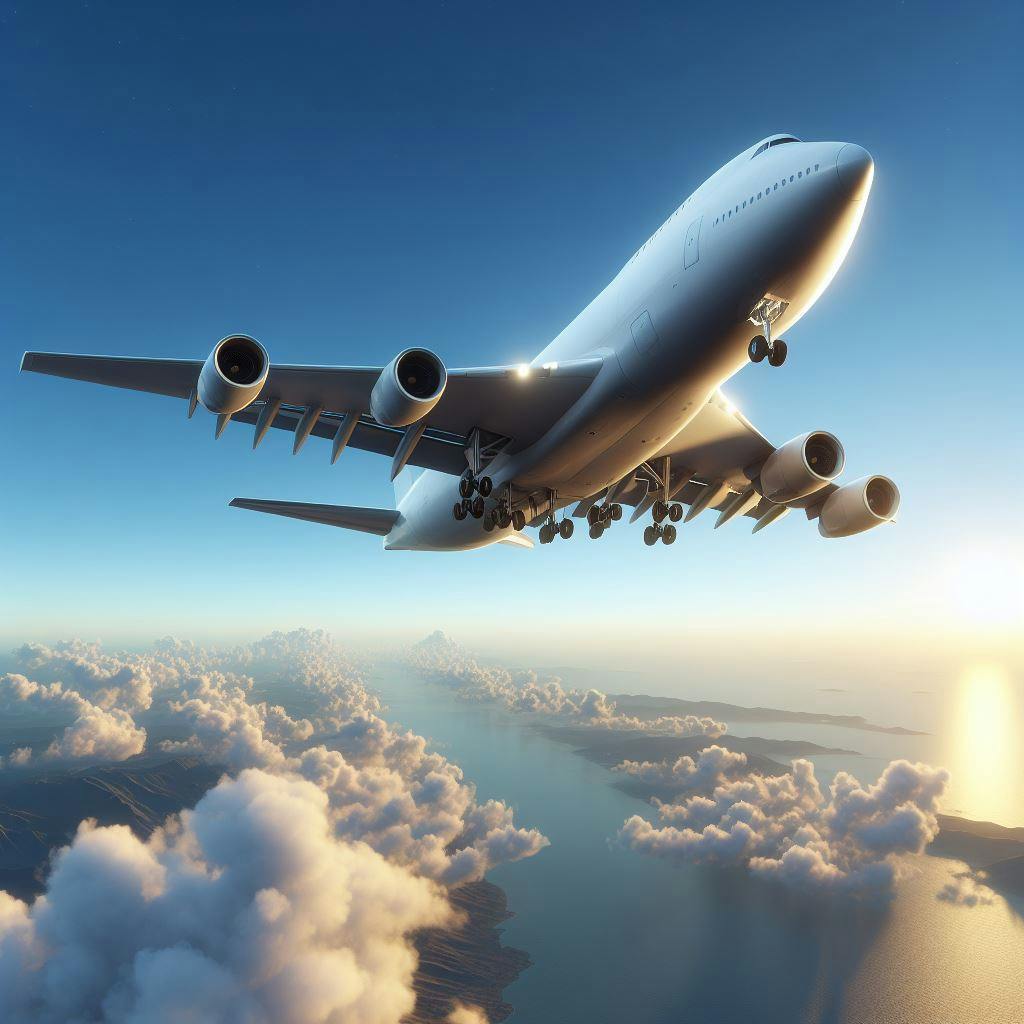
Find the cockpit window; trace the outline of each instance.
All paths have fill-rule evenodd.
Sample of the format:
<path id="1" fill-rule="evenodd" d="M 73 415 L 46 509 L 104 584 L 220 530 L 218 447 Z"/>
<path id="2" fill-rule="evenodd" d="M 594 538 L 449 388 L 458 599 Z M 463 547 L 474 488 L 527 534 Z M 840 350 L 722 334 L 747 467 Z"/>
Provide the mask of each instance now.
<path id="1" fill-rule="evenodd" d="M 752 159 L 770 148 L 784 144 L 800 142 L 800 140 L 791 136 L 785 136 L 773 139 L 761 144 L 751 157 Z"/>

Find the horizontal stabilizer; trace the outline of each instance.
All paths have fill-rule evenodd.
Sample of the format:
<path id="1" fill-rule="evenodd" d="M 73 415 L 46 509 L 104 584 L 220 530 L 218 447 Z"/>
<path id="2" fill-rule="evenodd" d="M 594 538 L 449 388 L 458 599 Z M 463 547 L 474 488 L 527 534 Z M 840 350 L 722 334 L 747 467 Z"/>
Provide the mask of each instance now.
<path id="1" fill-rule="evenodd" d="M 243 498 L 235 498 L 229 503 L 233 507 L 247 509 L 383 536 L 388 534 L 399 517 L 398 510 L 387 509 Z"/>

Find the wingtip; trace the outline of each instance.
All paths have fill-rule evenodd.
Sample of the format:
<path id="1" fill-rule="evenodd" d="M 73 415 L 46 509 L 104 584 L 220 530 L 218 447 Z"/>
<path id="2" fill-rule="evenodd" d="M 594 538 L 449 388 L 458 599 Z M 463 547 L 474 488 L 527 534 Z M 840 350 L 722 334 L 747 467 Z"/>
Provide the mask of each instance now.
<path id="1" fill-rule="evenodd" d="M 19 368 L 20 372 L 31 371 L 32 357 L 35 354 L 29 351 L 25 351 L 21 359 Z"/>

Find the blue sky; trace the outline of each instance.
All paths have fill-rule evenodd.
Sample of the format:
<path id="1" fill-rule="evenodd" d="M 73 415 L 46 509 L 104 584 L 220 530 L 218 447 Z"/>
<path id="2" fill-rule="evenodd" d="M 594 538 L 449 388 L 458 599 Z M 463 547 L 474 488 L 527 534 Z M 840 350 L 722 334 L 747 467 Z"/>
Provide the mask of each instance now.
<path id="1" fill-rule="evenodd" d="M 674 4 L 174 4 L 2 6 L 3 221 L 0 385 L 4 482 L 0 642 L 69 635 L 136 641 L 171 632 L 194 636 L 250 635 L 268 626 L 321 625 L 356 638 L 443 628 L 470 642 L 557 658 L 589 650 L 628 660 L 638 643 L 666 652 L 697 645 L 729 649 L 755 634 L 779 657 L 819 656 L 822 635 L 876 650 L 957 644 L 1010 651 L 1021 619 L 1020 446 L 1021 141 L 1020 5 L 976 3 L 967 19 L 952 4 L 861 5 L 854 18 L 819 4 L 721 5 L 714 10 Z M 725 391 L 771 439 L 826 427 L 845 442 L 849 479 L 875 470 L 893 475 L 904 493 L 900 524 L 845 542 L 825 542 L 797 515 L 752 538 L 743 523 L 712 533 L 710 520 L 689 525 L 673 549 L 645 549 L 638 527 L 530 552 L 502 549 L 466 556 L 383 554 L 374 539 L 227 509 L 234 495 L 388 505 L 387 464 L 353 451 L 331 468 L 326 444 L 312 441 L 293 459 L 288 437 L 272 436 L 253 454 L 249 430 L 236 425 L 216 444 L 209 415 L 188 422 L 178 402 L 16 373 L 23 349 L 203 357 L 222 335 L 242 329 L 260 338 L 279 362 L 384 363 L 404 345 L 429 344 L 452 366 L 529 359 L 610 279 L 633 250 L 696 185 L 742 148 L 775 131 L 862 143 L 877 159 L 869 211 L 850 257 L 828 292 L 789 336 L 790 358 L 782 371 L 750 366 Z"/>

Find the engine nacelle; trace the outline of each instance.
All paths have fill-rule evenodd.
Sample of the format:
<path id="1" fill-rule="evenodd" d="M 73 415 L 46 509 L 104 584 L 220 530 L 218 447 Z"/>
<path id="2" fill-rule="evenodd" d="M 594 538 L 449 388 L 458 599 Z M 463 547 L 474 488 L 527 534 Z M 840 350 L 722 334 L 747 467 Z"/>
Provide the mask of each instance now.
<path id="1" fill-rule="evenodd" d="M 197 386 L 198 399 L 208 411 L 218 414 L 232 414 L 240 411 L 255 401 L 265 383 L 270 367 L 269 357 L 263 346 L 253 338 L 245 335 L 231 335 L 218 342 L 202 367 Z"/>
<path id="2" fill-rule="evenodd" d="M 379 423 L 397 427 L 407 426 L 420 420 L 430 412 L 441 398 L 447 382 L 447 371 L 438 356 L 426 349 L 412 348 L 402 352 L 385 367 L 372 390 L 370 398 L 370 413 Z"/>
<path id="3" fill-rule="evenodd" d="M 899 491 L 894 483 L 886 477 L 877 475 L 863 478 L 840 487 L 829 496 L 822 507 L 819 516 L 819 533 L 827 538 L 852 536 L 890 521 L 895 517 L 900 501 Z"/>
<path id="4" fill-rule="evenodd" d="M 793 439 L 774 451 L 765 462 L 760 471 L 760 491 L 771 501 L 781 503 L 792 501 L 810 494 L 824 486 L 841 473 L 845 463 L 845 455 L 842 445 L 834 435 L 822 430 L 805 434 Z"/>

